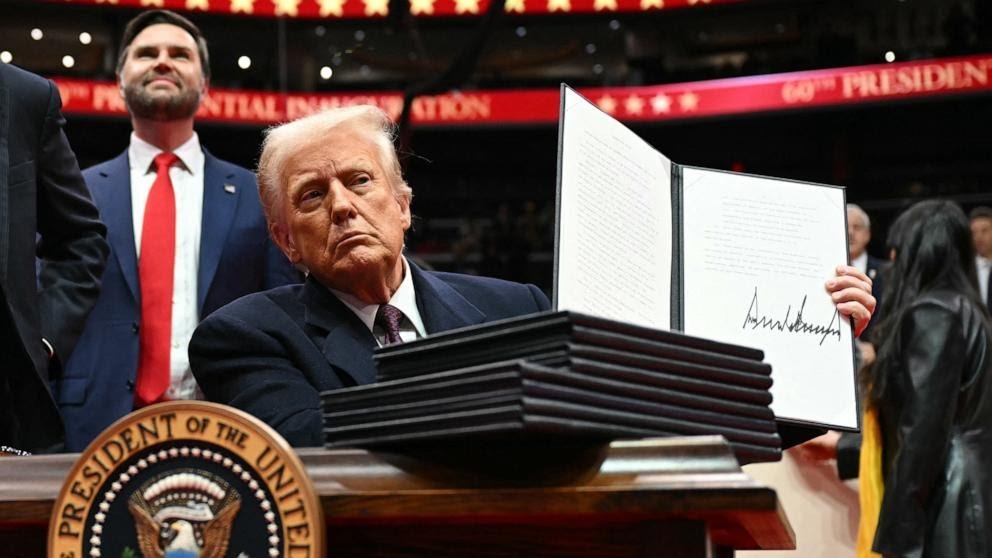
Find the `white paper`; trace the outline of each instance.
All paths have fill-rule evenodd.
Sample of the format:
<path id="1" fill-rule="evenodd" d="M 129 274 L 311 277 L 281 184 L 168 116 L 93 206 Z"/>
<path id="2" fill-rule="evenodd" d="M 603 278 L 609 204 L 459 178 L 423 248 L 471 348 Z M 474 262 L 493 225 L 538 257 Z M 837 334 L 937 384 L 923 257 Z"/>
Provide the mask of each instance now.
<path id="1" fill-rule="evenodd" d="M 642 139 L 570 89 L 566 89 L 560 165 L 558 268 L 555 293 L 558 309 L 575 311 L 665 330 L 671 328 L 670 299 L 672 230 L 671 215 L 671 163 Z"/>
<path id="2" fill-rule="evenodd" d="M 773 370 L 772 407 L 778 417 L 849 427 L 858 427 L 851 331 L 848 321 L 837 313 L 824 284 L 847 259 L 844 195 L 842 189 L 731 173 L 683 167 L 683 195 L 684 333 L 762 349 Z"/>

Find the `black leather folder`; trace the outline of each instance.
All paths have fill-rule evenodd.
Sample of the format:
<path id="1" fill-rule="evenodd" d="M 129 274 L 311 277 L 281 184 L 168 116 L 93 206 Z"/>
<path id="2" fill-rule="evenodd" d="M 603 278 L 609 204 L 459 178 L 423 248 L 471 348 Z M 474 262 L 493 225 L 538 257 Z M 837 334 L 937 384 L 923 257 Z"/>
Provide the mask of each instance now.
<path id="1" fill-rule="evenodd" d="M 724 435 L 742 462 L 779 460 L 782 446 L 770 402 L 771 371 L 759 350 L 603 319 L 567 311 L 544 313 L 477 325 L 379 349 L 375 354 L 379 382 L 322 393 L 328 445 L 400 448 L 476 444 L 483 439 L 495 442 L 601 443 L 612 439 L 678 435 Z"/>
<path id="2" fill-rule="evenodd" d="M 748 402 L 734 398 L 734 387 L 725 387 L 722 396 L 699 395 L 663 385 L 653 385 L 655 373 L 621 366 L 588 364 L 588 371 L 556 368 L 520 361 L 506 361 L 330 391 L 323 394 L 326 413 L 365 409 L 377 405 L 399 405 L 429 400 L 487 394 L 501 390 L 517 388 L 522 377 L 586 391 L 677 408 L 702 411 L 724 415 L 746 417 L 765 422 L 774 422 L 774 413 L 766 404 Z"/>
<path id="3" fill-rule="evenodd" d="M 329 447 L 361 447 L 416 450 L 418 445 L 428 444 L 435 448 L 442 447 L 445 442 L 454 444 L 475 443 L 532 443 L 539 441 L 598 444 L 611 440 L 677 435 L 689 435 L 698 433 L 659 428 L 654 425 L 632 425 L 621 420 L 615 422 L 603 420 L 604 410 L 538 398 L 520 396 L 515 400 L 481 409 L 465 410 L 371 423 L 365 423 L 339 427 L 329 426 L 324 429 Z M 781 456 L 780 446 L 772 444 L 759 444 L 727 439 L 740 461 L 746 462 L 779 460 Z"/>
<path id="4" fill-rule="evenodd" d="M 557 418 L 556 427 L 564 428 L 574 420 L 583 425 L 569 435 L 581 438 L 591 433 L 589 425 L 598 425 L 596 432 L 612 432 L 617 437 L 628 437 L 631 428 L 643 431 L 645 436 L 721 434 L 751 459 L 756 459 L 755 448 L 765 448 L 760 454 L 767 458 L 777 457 L 781 444 L 770 409 L 765 408 L 764 419 L 663 403 L 643 398 L 635 386 L 613 393 L 573 386 L 582 374 L 521 361 L 512 361 L 480 366 L 324 393 L 326 434 L 332 445 L 374 445 L 416 440 L 437 441 L 478 431 L 495 432 L 527 430 L 528 420 L 535 417 Z M 497 418 L 512 408 L 522 413 L 514 426 L 507 426 Z M 455 422 L 465 418 L 467 431 L 459 430 Z"/>
<path id="5" fill-rule="evenodd" d="M 700 375 L 710 371 L 737 372 L 755 387 L 767 388 L 771 371 L 768 365 L 762 362 L 763 354 L 760 350 L 693 337 L 674 332 L 655 330 L 567 311 L 558 311 L 513 318 L 440 333 L 406 343 L 380 348 L 374 355 L 377 364 L 379 381 L 384 381 L 447 369 L 461 368 L 483 363 L 514 358 L 529 359 L 555 351 L 600 350 L 603 360 L 622 363 L 638 358 L 670 363 L 678 362 L 685 366 L 700 365 Z"/>

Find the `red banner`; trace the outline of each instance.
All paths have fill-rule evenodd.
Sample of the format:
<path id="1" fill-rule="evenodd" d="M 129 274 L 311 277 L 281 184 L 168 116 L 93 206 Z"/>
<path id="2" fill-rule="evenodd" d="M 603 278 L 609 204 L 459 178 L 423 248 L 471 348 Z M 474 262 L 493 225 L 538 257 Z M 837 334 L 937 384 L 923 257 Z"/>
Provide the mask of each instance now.
<path id="1" fill-rule="evenodd" d="M 643 87 L 589 88 L 579 91 L 605 111 L 624 121 L 661 121 L 756 112 L 872 102 L 930 96 L 992 91 L 992 54 L 965 57 L 812 71 Z M 558 89 L 471 91 L 417 98 L 412 108 L 412 122 L 423 125 L 466 125 L 524 123 L 555 123 L 558 117 L 559 93 Z M 198 118 L 207 121 L 271 124 L 295 119 L 323 108 L 361 104 L 376 104 L 395 118 L 402 109 L 402 95 L 397 92 L 380 92 L 331 94 L 279 93 L 239 90 L 211 89 L 199 111 Z M 116 83 L 56 78 L 66 114 L 127 115 Z"/>
<path id="2" fill-rule="evenodd" d="M 388 0 L 46 0 L 51 2 L 104 5 L 126 7 L 161 8 L 226 14 L 271 17 L 304 18 L 365 18 L 382 17 L 388 14 Z M 506 13 L 523 14 L 589 13 L 634 12 L 664 10 L 737 2 L 745 0 L 506 0 L 505 8 Z M 411 13 L 416 16 L 471 16 L 485 12 L 489 5 L 489 0 L 409 0 Z"/>

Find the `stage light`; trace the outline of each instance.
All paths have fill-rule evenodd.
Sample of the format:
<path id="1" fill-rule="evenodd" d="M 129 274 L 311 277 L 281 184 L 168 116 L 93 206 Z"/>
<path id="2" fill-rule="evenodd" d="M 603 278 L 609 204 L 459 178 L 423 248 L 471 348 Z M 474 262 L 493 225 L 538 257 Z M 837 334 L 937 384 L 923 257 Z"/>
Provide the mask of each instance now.
<path id="1" fill-rule="evenodd" d="M 320 70 L 320 75 L 321 79 L 326 80 L 330 79 L 333 75 L 333 69 L 329 66 L 323 66 Z"/>
<path id="2" fill-rule="evenodd" d="M 318 25 L 314 30 L 315 35 L 319 37 L 324 37 L 326 33 L 326 29 L 323 25 Z"/>
<path id="3" fill-rule="evenodd" d="M 82 45 L 87 45 L 91 44 L 92 40 L 92 35 L 87 32 L 81 32 L 79 35 L 79 40 Z"/>
<path id="4" fill-rule="evenodd" d="M 604 69 L 603 65 L 601 64 L 595 64 L 592 69 L 594 74 L 599 75 L 603 73 Z"/>
<path id="5" fill-rule="evenodd" d="M 354 34 L 354 38 L 357 42 L 361 42 L 365 40 L 366 34 L 363 30 L 357 30 Z"/>
<path id="6" fill-rule="evenodd" d="M 62 59 L 62 63 L 64 67 L 68 68 L 72 68 L 74 66 L 75 62 L 74 58 L 70 55 L 65 55 Z"/>
<path id="7" fill-rule="evenodd" d="M 896 57 L 894 52 L 890 50 L 885 53 L 884 57 L 885 61 L 890 63 L 895 61 Z"/>
<path id="8" fill-rule="evenodd" d="M 12 61 L 13 57 L 11 52 L 4 50 L 5 51 L 0 51 L 0 62 L 5 63 L 9 63 Z"/>
<path id="9" fill-rule="evenodd" d="M 589 43 L 585 45 L 585 51 L 586 53 L 591 55 L 596 53 L 597 49 L 596 45 L 593 43 Z"/>
<path id="10" fill-rule="evenodd" d="M 518 26 L 515 31 L 516 36 L 520 38 L 522 38 L 526 37 L 527 33 L 527 29 L 523 26 Z"/>
<path id="11" fill-rule="evenodd" d="M 252 63 L 250 57 L 243 55 L 238 58 L 237 63 L 239 67 L 244 70 L 249 69 Z"/>
<path id="12" fill-rule="evenodd" d="M 30 32 L 30 35 L 32 39 L 36 40 L 40 40 L 42 39 L 44 35 L 41 29 L 37 28 L 33 28 Z"/>
<path id="13" fill-rule="evenodd" d="M 609 21 L 609 27 L 612 31 L 616 31 L 620 29 L 621 25 L 619 21 L 615 19 Z"/>

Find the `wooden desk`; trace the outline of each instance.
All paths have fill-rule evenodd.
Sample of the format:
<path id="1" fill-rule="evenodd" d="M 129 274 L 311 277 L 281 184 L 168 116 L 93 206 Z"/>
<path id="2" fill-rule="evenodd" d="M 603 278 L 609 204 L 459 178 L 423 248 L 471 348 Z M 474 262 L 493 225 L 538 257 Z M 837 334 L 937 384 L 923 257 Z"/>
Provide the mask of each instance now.
<path id="1" fill-rule="evenodd" d="M 414 457 L 381 452 L 308 449 L 299 452 L 321 499 L 327 526 L 327 554 L 334 557 L 455 556 L 481 557 L 510 556 L 607 556 L 614 558 L 649 556 L 684 557 L 729 556 L 734 549 L 793 549 L 795 538 L 774 491 L 751 480 L 742 471 L 721 437 L 695 437 L 616 442 L 607 447 L 568 451 L 565 463 L 561 453 L 545 452 L 511 454 L 491 447 L 477 448 L 473 453 L 487 454 L 471 466 L 451 455 Z M 44 557 L 48 519 L 61 484 L 77 455 L 0 458 L 0 556 L 11 557 Z"/>

